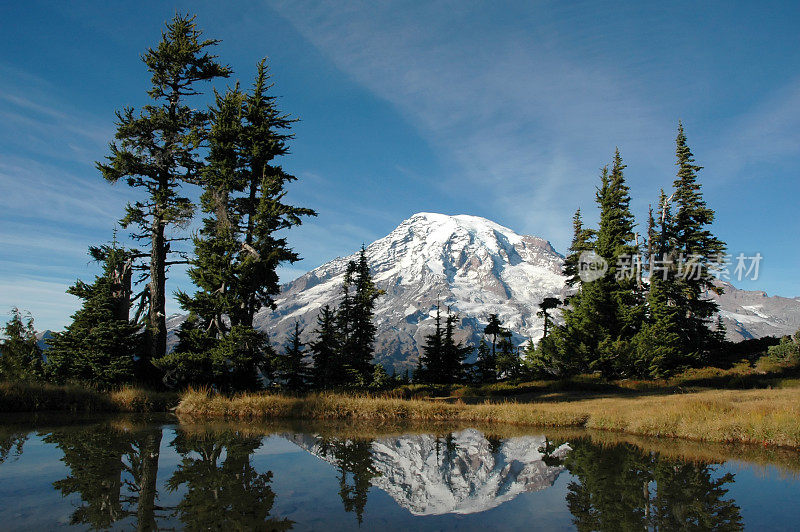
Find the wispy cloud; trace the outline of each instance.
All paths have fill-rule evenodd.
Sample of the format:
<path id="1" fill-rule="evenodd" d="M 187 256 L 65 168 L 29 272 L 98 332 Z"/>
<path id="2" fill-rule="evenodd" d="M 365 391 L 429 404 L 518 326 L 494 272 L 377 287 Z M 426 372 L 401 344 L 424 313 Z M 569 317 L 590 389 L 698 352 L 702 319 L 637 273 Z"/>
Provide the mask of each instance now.
<path id="1" fill-rule="evenodd" d="M 550 237 L 563 246 L 568 237 L 570 213 L 580 204 L 590 203 L 598 169 L 620 143 L 631 153 L 647 152 L 646 147 L 658 135 L 668 147 L 675 123 L 647 95 L 647 87 L 636 80 L 636 74 L 598 56 L 587 60 L 559 48 L 558 37 L 537 26 L 530 32 L 523 26 L 474 27 L 470 21 L 481 15 L 473 4 L 438 2 L 408 10 L 396 4 L 355 2 L 343 3 L 278 2 L 277 8 L 311 43 L 357 81 L 396 106 L 442 156 L 456 164 L 447 179 L 436 185 L 442 190 L 479 187 L 502 220 L 516 228 Z M 638 157 L 645 174 L 655 162 L 652 155 Z"/>

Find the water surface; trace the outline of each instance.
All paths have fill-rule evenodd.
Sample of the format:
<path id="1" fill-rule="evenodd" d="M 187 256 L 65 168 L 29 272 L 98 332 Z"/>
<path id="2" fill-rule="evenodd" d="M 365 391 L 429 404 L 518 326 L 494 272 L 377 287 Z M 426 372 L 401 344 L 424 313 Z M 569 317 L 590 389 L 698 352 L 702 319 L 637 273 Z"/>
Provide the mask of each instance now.
<path id="1" fill-rule="evenodd" d="M 372 530 L 384 529 L 451 530 L 541 529 L 548 530 L 684 530 L 795 529 L 800 521 L 800 456 L 791 451 L 639 439 L 581 432 L 556 432 L 496 427 L 386 427 L 306 424 L 258 425 L 216 423 L 182 424 L 171 418 L 111 417 L 61 423 L 51 419 L 0 419 L 0 528 L 5 530 L 68 527 L 83 529 Z"/>

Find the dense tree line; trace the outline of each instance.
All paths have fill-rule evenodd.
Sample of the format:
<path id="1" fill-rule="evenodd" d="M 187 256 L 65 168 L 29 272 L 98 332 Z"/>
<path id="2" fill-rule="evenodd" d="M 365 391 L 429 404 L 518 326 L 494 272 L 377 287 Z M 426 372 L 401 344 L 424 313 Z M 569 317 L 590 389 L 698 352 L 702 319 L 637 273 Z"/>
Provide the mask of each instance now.
<path id="1" fill-rule="evenodd" d="M 651 208 L 645 235 L 639 235 L 630 207 L 631 197 L 625 177 L 625 166 L 618 150 L 610 166 L 603 168 L 596 198 L 600 214 L 598 228 L 584 228 L 581 211 L 577 211 L 573 220 L 573 239 L 563 268 L 569 284 L 578 288 L 562 308 L 563 323 L 555 326 L 529 354 L 530 365 L 540 371 L 561 375 L 598 371 L 607 377 L 664 377 L 686 367 L 710 363 L 711 355 L 724 340 L 724 330 L 714 318 L 718 305 L 706 294 L 722 290 L 714 282 L 713 270 L 726 245 L 709 231 L 715 214 L 705 203 L 697 176 L 700 169 L 688 145 L 683 126 L 679 125 L 676 146 L 678 172 L 670 195 L 662 190 L 655 212 Z M 607 268 L 594 277 L 591 267 Z"/>

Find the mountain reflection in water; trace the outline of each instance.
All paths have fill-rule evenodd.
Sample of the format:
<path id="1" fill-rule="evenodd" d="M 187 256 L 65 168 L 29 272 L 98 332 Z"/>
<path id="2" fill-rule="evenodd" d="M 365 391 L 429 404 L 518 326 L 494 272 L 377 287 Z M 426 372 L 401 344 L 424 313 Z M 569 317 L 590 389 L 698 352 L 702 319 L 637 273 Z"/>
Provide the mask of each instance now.
<path id="1" fill-rule="evenodd" d="M 378 500 L 378 513 L 394 516 L 382 491 L 407 512 L 405 517 L 432 526 L 431 518 L 458 520 L 471 515 L 501 511 L 515 499 L 526 493 L 526 504 L 536 504 L 535 493 L 554 489 L 563 507 L 547 511 L 561 513 L 562 523 L 580 530 L 687 529 L 739 530 L 744 525 L 741 509 L 730 493 L 736 474 L 713 462 L 670 457 L 629 443 L 598 444 L 585 436 L 549 439 L 543 435 L 496 436 L 473 429 L 364 438 L 307 432 L 276 432 L 267 437 L 235 426 L 208 428 L 110 421 L 31 432 L 21 429 L 0 429 L 0 481 L 33 482 L 35 478 L 15 465 L 25 461 L 28 447 L 36 442 L 37 460 L 63 463 L 58 475 L 48 479 L 50 486 L 69 502 L 67 518 L 59 517 L 61 523 L 96 529 L 113 527 L 152 530 L 160 528 L 260 530 L 308 529 L 325 522 L 330 515 L 310 504 L 291 501 L 339 499 L 340 508 L 351 515 L 350 528 L 361 525 L 370 500 Z M 0 522 L 49 527 L 48 513 L 26 512 L 7 486 L 0 494 L 5 500 Z M 335 484 L 323 480 L 335 474 Z M 291 489 L 277 488 L 291 481 Z"/>

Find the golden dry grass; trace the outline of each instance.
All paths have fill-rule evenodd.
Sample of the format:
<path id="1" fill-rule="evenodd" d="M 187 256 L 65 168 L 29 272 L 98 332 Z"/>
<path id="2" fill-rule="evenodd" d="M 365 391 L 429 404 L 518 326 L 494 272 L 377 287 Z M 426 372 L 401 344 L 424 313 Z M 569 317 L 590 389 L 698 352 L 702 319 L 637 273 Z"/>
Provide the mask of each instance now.
<path id="1" fill-rule="evenodd" d="M 250 420 L 289 419 L 385 421 L 497 423 L 545 427 L 580 427 L 648 436 L 685 438 L 699 441 L 740 442 L 793 447 L 800 447 L 800 388 L 759 390 L 721 390 L 665 395 L 594 398 L 553 402 L 545 400 L 528 403 L 507 402 L 466 405 L 415 399 L 406 399 L 336 394 L 316 394 L 305 397 L 293 397 L 264 393 L 227 397 L 200 390 L 188 390 L 181 399 L 175 413 L 185 418 L 195 416 Z"/>

